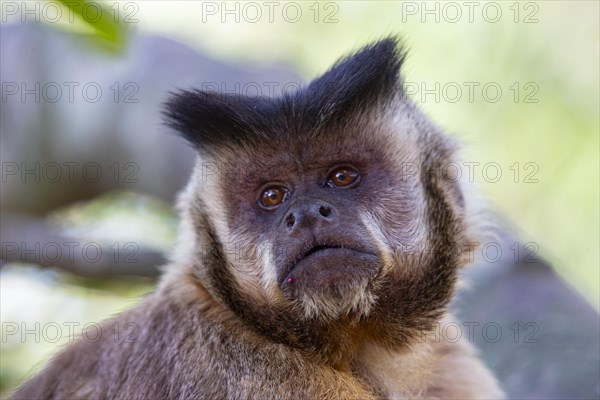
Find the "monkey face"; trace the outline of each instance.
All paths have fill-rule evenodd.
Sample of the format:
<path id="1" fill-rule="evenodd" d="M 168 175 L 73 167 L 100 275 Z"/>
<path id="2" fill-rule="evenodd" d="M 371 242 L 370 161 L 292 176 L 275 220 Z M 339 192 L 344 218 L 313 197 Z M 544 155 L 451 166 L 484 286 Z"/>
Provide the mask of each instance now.
<path id="1" fill-rule="evenodd" d="M 345 316 L 366 317 L 378 299 L 377 290 L 393 270 L 398 258 L 424 237 L 426 222 L 423 218 L 422 190 L 418 184 L 418 175 L 404 175 L 399 164 L 389 161 L 399 156 L 412 160 L 406 149 L 396 149 L 398 141 L 379 132 L 380 140 L 367 144 L 361 139 L 367 130 L 388 129 L 368 122 L 349 128 L 332 143 L 318 138 L 296 142 L 272 143 L 268 149 L 241 147 L 231 147 L 214 158 L 222 163 L 225 159 L 228 166 L 219 168 L 227 173 L 213 169 L 208 184 L 215 189 L 198 188 L 195 192 L 211 194 L 209 199 L 201 195 L 203 204 L 215 216 L 219 213 L 227 223 L 221 229 L 221 241 L 225 243 L 238 281 L 249 289 L 248 293 L 265 292 L 267 298 L 285 305 L 288 310 L 296 310 L 300 319 L 335 320 Z M 221 207 L 212 209 L 217 198 Z"/>
<path id="2" fill-rule="evenodd" d="M 279 287 L 288 297 L 301 300 L 308 305 L 308 311 L 318 312 L 317 299 L 322 298 L 322 303 L 334 303 L 335 312 L 348 312 L 359 306 L 356 300 L 380 269 L 380 260 L 376 247 L 370 240 L 366 229 L 357 218 L 358 210 L 365 199 L 368 184 L 358 168 L 348 163 L 342 165 L 335 163 L 330 167 L 304 176 L 298 174 L 294 181 L 286 180 L 286 185 L 270 186 L 261 192 L 260 207 L 275 215 L 269 220 L 272 225 L 274 247 L 282 250 L 275 252 L 274 264 Z M 265 200 L 269 206 L 264 206 Z"/>
<path id="3" fill-rule="evenodd" d="M 381 271 L 383 258 L 360 215 L 374 205 L 372 196 L 387 179 L 380 170 L 360 159 L 348 157 L 320 162 L 306 155 L 297 165 L 289 164 L 270 169 L 287 172 L 257 187 L 249 204 L 238 206 L 244 211 L 237 220 L 256 229 L 256 234 L 252 240 L 271 243 L 273 250 L 272 259 L 265 261 L 270 264 L 268 281 L 273 281 L 288 299 L 300 302 L 306 317 L 328 316 L 332 317 L 359 311 L 367 313 L 374 299 L 369 295 L 369 285 Z"/>
<path id="4" fill-rule="evenodd" d="M 296 93 L 274 99 L 215 94 L 196 91 L 179 93 L 167 104 L 168 121 L 194 145 L 199 155 L 197 166 L 181 202 L 184 224 L 191 220 L 189 245 L 182 256 L 203 284 L 242 319 L 270 338 L 299 345 L 319 343 L 317 331 L 347 322 L 364 337 L 372 336 L 387 343 L 401 341 L 431 327 L 451 298 L 465 234 L 461 192 L 456 184 L 439 178 L 440 165 L 453 161 L 453 145 L 404 97 L 398 71 L 403 58 L 394 39 L 387 39 L 368 47 L 336 64 L 332 69 Z"/>

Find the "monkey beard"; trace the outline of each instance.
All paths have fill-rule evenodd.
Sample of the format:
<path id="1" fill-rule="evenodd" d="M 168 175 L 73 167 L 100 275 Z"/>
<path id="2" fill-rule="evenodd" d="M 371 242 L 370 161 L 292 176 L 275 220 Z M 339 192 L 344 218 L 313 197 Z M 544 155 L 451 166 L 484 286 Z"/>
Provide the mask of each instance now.
<path id="1" fill-rule="evenodd" d="M 382 257 L 368 240 L 344 240 L 343 236 L 335 239 L 320 237 L 290 251 L 290 255 L 278 260 L 277 266 L 279 287 L 284 296 L 293 303 L 303 320 L 317 320 L 321 322 L 333 321 L 348 317 L 355 318 L 366 317 L 377 300 L 373 290 L 373 283 L 382 270 Z"/>
<path id="2" fill-rule="evenodd" d="M 347 282 L 339 282 L 322 287 L 312 291 L 300 291 L 297 300 L 299 302 L 303 316 L 307 320 L 317 320 L 324 321 L 341 319 L 339 318 L 350 316 L 357 319 L 368 316 L 372 308 L 377 303 L 377 296 L 373 293 L 371 280 L 367 277 L 363 276 L 364 277 L 354 278 L 351 283 Z"/>

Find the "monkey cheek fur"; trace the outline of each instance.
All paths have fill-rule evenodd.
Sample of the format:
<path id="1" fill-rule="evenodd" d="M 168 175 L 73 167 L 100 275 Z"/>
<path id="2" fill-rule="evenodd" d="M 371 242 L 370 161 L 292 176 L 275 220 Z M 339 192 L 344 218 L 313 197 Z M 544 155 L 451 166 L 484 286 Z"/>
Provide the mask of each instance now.
<path id="1" fill-rule="evenodd" d="M 306 296 L 315 296 L 333 299 L 346 297 L 362 287 L 376 277 L 381 267 L 381 259 L 376 255 L 351 249 L 335 248 L 328 248 L 309 255 L 299 260 L 293 268 L 280 284 L 280 288 L 288 297 L 297 299 Z"/>

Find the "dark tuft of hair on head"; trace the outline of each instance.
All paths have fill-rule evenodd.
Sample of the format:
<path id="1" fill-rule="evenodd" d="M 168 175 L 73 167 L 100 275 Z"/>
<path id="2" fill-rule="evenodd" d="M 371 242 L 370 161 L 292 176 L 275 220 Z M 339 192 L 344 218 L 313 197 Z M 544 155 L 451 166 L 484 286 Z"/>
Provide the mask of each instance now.
<path id="1" fill-rule="evenodd" d="M 340 122 L 349 114 L 378 107 L 402 90 L 401 86 L 400 69 L 406 54 L 401 48 L 396 38 L 390 37 L 364 47 L 357 52 L 340 60 L 324 74 L 311 82 L 302 95 L 305 107 L 318 115 L 318 120 L 327 120 L 334 119 Z"/>
<path id="2" fill-rule="evenodd" d="M 192 90 L 182 90 L 173 94 L 166 103 L 164 112 L 167 124 L 179 132 L 195 147 L 208 148 L 224 144 L 244 144 L 272 139 L 293 140 L 303 135 L 312 136 L 325 127 L 344 124 L 350 116 L 382 107 L 402 90 L 400 70 L 406 54 L 395 37 L 389 37 L 364 47 L 353 54 L 341 59 L 325 73 L 298 91 L 278 98 L 257 97 Z"/>
<path id="3" fill-rule="evenodd" d="M 273 112 L 274 104 L 268 98 L 250 97 L 232 94 L 226 94 L 197 90 L 182 90 L 173 94 L 165 104 L 164 113 L 167 125 L 181 133 L 191 144 L 197 147 L 209 147 L 223 142 L 237 144 L 243 144 L 247 138 L 258 135 L 268 129 L 267 124 Z"/>

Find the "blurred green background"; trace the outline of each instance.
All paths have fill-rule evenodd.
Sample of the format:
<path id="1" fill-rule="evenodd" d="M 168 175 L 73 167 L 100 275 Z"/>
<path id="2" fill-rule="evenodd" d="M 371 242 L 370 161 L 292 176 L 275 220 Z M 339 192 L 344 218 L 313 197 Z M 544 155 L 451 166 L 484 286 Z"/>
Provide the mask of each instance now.
<path id="1" fill-rule="evenodd" d="M 174 39 L 212 57 L 242 66 L 289 65 L 306 81 L 324 70 L 344 54 L 384 35 L 399 34 L 410 50 L 403 73 L 410 87 L 416 89 L 413 98 L 436 123 L 465 142 L 465 161 L 481 163 L 474 170 L 475 181 L 480 184 L 491 206 L 510 220 L 524 242 L 537 243 L 540 255 L 550 261 L 557 271 L 598 309 L 600 282 L 599 269 L 600 218 L 599 111 L 599 1 L 492 2 L 495 8 L 489 10 L 488 19 L 498 7 L 503 15 L 494 23 L 481 15 L 487 2 L 481 2 L 473 11 L 473 22 L 469 21 L 468 8 L 458 1 L 462 17 L 454 23 L 455 11 L 438 2 L 427 3 L 433 14 L 424 13 L 423 2 L 369 1 L 326 2 L 298 2 L 304 15 L 295 22 L 286 21 L 281 14 L 282 6 L 275 9 L 271 23 L 263 6 L 259 22 L 220 13 L 207 14 L 207 4 L 219 8 L 222 2 L 178 1 L 154 1 L 150 2 L 104 2 L 108 8 L 117 4 L 123 12 L 128 11 L 136 22 L 116 28 L 109 24 L 92 30 L 84 22 L 49 24 L 45 28 L 61 30 L 77 36 L 88 36 L 86 44 L 100 52 L 113 52 L 116 61 L 128 52 L 127 43 L 129 35 L 155 34 Z M 4 397 L 34 366 L 67 341 L 21 341 L 19 336 L 7 336 L 8 322 L 34 323 L 75 321 L 83 323 L 98 321 L 132 304 L 142 294 L 153 289 L 154 280 L 141 278 L 101 280 L 81 278 L 55 270 L 40 270 L 34 265 L 6 264 L 0 270 L 0 315 L 3 331 L 0 365 L 0 390 Z M 77 234 L 109 242 L 118 234 L 123 238 L 166 251 L 173 247 L 177 221 L 170 204 L 144 194 L 114 193 L 58 210 L 48 217 L 50 221 L 67 221 Z M 490 82 L 503 91 L 498 101 L 493 101 L 483 93 L 481 88 Z M 498 164 L 503 175 L 493 183 L 495 175 L 484 175 L 483 166 L 491 162 Z M 439 99 L 423 91 L 439 84 Z M 467 83 L 478 83 L 470 100 Z M 462 96 L 454 102 L 456 86 L 462 88 Z M 22 24 L 12 16 L 3 25 Z M 135 8 L 125 9 L 125 4 L 135 4 Z M 1 57 L 11 57 L 4 48 Z"/>

